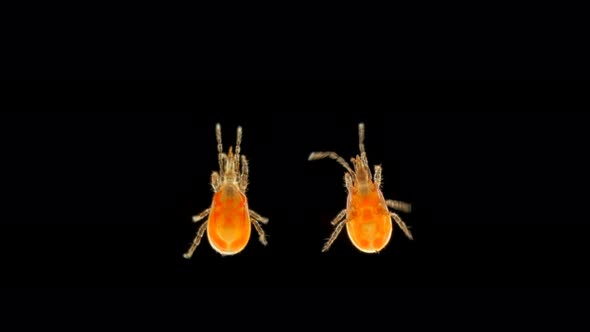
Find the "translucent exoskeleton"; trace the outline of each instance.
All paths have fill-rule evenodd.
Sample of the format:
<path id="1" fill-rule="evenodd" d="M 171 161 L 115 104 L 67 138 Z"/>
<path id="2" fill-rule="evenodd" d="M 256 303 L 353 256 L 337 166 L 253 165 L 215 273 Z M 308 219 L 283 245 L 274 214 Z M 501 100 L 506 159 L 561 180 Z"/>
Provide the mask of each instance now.
<path id="1" fill-rule="evenodd" d="M 213 172 L 211 176 L 211 183 L 214 193 L 212 202 L 210 207 L 192 218 L 195 223 L 207 218 L 205 222 L 201 225 L 188 251 L 184 254 L 184 258 L 190 259 L 206 231 L 210 245 L 214 250 L 224 256 L 237 254 L 243 250 L 249 242 L 252 225 L 256 230 L 263 245 L 267 244 L 266 236 L 260 224 L 266 224 L 268 219 L 249 209 L 246 193 L 249 171 L 247 159 L 241 153 L 240 148 L 242 137 L 242 128 L 238 126 L 235 153 L 230 145 L 227 155 L 223 150 L 220 124 L 216 124 L 216 132 L 219 168 L 219 172 Z"/>
<path id="2" fill-rule="evenodd" d="M 363 123 L 359 123 L 359 142 L 360 154 L 351 159 L 354 171 L 344 159 L 334 152 L 314 152 L 310 154 L 309 160 L 328 158 L 333 159 L 343 166 L 347 171 L 344 176 L 345 184 L 348 193 L 346 209 L 342 210 L 331 223 L 335 228 L 331 236 L 324 245 L 322 252 L 327 251 L 345 226 L 350 240 L 357 249 L 365 253 L 377 253 L 385 248 L 389 242 L 393 231 L 392 218 L 408 238 L 412 240 L 412 235 L 407 226 L 396 213 L 391 212 L 388 208 L 408 213 L 411 211 L 411 205 L 404 202 L 385 199 L 381 191 L 382 169 L 381 165 L 376 165 L 372 174 L 367 158 L 364 145 L 365 128 Z"/>

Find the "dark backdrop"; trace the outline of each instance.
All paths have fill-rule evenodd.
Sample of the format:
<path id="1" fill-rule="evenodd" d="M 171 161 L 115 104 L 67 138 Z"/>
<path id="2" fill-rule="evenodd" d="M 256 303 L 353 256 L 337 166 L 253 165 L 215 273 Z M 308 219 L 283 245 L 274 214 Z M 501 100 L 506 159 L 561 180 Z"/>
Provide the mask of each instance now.
<path id="1" fill-rule="evenodd" d="M 410 289 L 457 288 L 469 293 L 479 289 L 587 287 L 588 218 L 577 208 L 584 205 L 586 124 L 579 99 L 573 100 L 572 86 L 567 89 L 523 83 L 408 83 L 404 84 L 358 83 L 215 83 L 197 84 L 177 82 L 120 83 L 42 83 L 6 88 L 9 98 L 1 122 L 4 195 L 0 237 L 3 286 L 7 289 L 161 289 L 176 290 L 189 297 L 194 295 L 190 290 L 204 294 L 235 288 L 257 292 L 272 289 L 315 289 L 314 294 L 328 303 L 335 294 L 387 294 Z M 357 252 L 343 232 L 329 252 L 321 254 L 321 246 L 332 230 L 328 222 L 345 206 L 344 169 L 331 160 L 307 162 L 310 151 L 333 150 L 348 159 L 358 152 L 358 122 L 366 123 L 366 146 L 370 163 L 383 165 L 384 196 L 413 203 L 414 212 L 400 215 L 413 230 L 415 241 L 409 241 L 396 229 L 388 247 L 377 256 Z M 236 125 L 244 126 L 242 151 L 250 160 L 249 206 L 270 219 L 267 230 L 269 245 L 263 248 L 254 235 L 244 252 L 232 257 L 220 257 L 204 239 L 191 261 L 182 258 L 198 226 L 190 218 L 211 204 L 210 173 L 217 168 L 214 123 L 221 122 L 225 147 L 234 142 Z"/>

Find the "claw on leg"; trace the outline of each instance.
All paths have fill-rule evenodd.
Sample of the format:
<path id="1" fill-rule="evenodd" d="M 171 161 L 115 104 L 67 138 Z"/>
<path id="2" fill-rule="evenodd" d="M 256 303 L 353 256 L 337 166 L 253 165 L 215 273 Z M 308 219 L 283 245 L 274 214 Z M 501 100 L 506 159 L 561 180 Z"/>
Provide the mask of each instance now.
<path id="1" fill-rule="evenodd" d="M 206 230 L 207 222 L 206 222 L 202 224 L 198 230 L 189 250 L 182 256 L 186 259 L 190 259 L 192 256 L 195 250 L 200 243 L 203 236 Z"/>
<path id="2" fill-rule="evenodd" d="M 266 236 L 264 231 L 258 222 L 259 221 L 253 220 L 252 219 L 252 223 L 254 226 L 259 235 L 259 240 L 265 247 L 268 243 L 266 239 Z"/>
<path id="3" fill-rule="evenodd" d="M 397 224 L 402 230 L 407 237 L 411 240 L 413 240 L 413 237 L 407 226 L 398 215 L 392 212 L 390 214 Z"/>
<path id="4" fill-rule="evenodd" d="M 210 212 L 210 208 L 207 208 L 207 209 L 203 211 L 197 215 L 193 216 L 192 219 L 195 223 L 203 219 L 208 216 Z"/>
<path id="5" fill-rule="evenodd" d="M 344 209 L 331 221 L 331 225 L 335 226 L 337 224 L 345 218 L 346 213 L 346 209 Z"/>
<path id="6" fill-rule="evenodd" d="M 249 211 L 250 215 L 250 217 L 264 224 L 267 224 L 269 220 L 268 218 L 262 216 L 256 212 L 250 209 Z"/>
<path id="7" fill-rule="evenodd" d="M 338 224 L 330 237 L 323 247 L 322 250 L 322 252 L 326 252 L 331 246 L 342 230 L 342 229 L 346 223 L 346 221 L 343 221 Z"/>

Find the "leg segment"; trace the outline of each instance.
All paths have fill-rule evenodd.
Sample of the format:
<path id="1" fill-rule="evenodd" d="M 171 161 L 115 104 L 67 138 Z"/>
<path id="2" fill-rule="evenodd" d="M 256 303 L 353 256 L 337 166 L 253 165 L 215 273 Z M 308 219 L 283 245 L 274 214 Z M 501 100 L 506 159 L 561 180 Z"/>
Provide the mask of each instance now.
<path id="1" fill-rule="evenodd" d="M 350 167 L 346 161 L 344 159 L 334 152 L 312 152 L 309 157 L 308 160 L 316 160 L 325 158 L 329 158 L 334 160 L 336 161 L 344 167 L 349 173 L 354 174 L 354 172 Z"/>
<path id="2" fill-rule="evenodd" d="M 386 205 L 394 209 L 402 212 L 409 213 L 411 212 L 411 204 L 405 202 L 392 200 L 386 200 Z"/>
<path id="3" fill-rule="evenodd" d="M 268 218 L 262 216 L 256 212 L 250 209 L 249 212 L 249 214 L 251 218 L 264 224 L 267 224 L 269 220 Z"/>
<path id="4" fill-rule="evenodd" d="M 189 250 L 183 255 L 184 258 L 189 259 L 191 258 L 195 250 L 200 243 L 203 236 L 206 230 L 208 222 L 204 222 L 198 230 L 196 235 Z"/>
<path id="5" fill-rule="evenodd" d="M 218 153 L 219 169 L 222 175 L 224 170 L 223 167 L 223 147 L 222 142 L 221 127 L 219 123 L 217 123 L 216 126 L 216 133 L 217 147 Z"/>
<path id="6" fill-rule="evenodd" d="M 379 188 L 381 187 L 382 177 L 382 168 L 380 165 L 376 165 L 375 167 L 374 182 L 378 189 Z"/>
<path id="7" fill-rule="evenodd" d="M 326 252 L 331 246 L 342 230 L 342 229 L 346 223 L 346 220 L 345 220 L 341 222 L 335 227 L 335 228 L 329 239 L 325 244 L 322 249 L 322 252 Z"/>
<path id="8" fill-rule="evenodd" d="M 268 243 L 266 239 L 266 236 L 264 231 L 257 220 L 253 219 L 251 219 L 251 221 L 259 235 L 259 240 L 262 244 L 266 246 Z"/>
<path id="9" fill-rule="evenodd" d="M 361 154 L 361 158 L 363 162 L 367 167 L 368 165 L 368 161 L 366 156 L 365 145 L 364 147 L 365 132 L 365 128 L 364 123 L 360 123 L 359 126 L 359 147 Z"/>
<path id="10" fill-rule="evenodd" d="M 391 217 L 394 219 L 397 224 L 402 230 L 405 234 L 410 240 L 413 240 L 413 237 L 411 233 L 406 225 L 398 215 L 392 212 L 390 212 Z"/>
<path id="11" fill-rule="evenodd" d="M 345 184 L 346 188 L 349 193 L 352 192 L 353 186 L 353 181 L 352 177 L 350 173 L 346 173 L 345 176 Z"/>
<path id="12" fill-rule="evenodd" d="M 359 123 L 359 147 L 361 154 L 361 161 L 364 166 L 366 169 L 369 175 L 370 178 L 371 176 L 371 172 L 366 154 L 364 142 L 365 138 L 365 128 L 364 123 Z"/>
<path id="13" fill-rule="evenodd" d="M 242 155 L 241 159 L 242 159 L 241 171 L 240 178 L 240 189 L 244 192 L 246 191 L 248 184 L 249 170 L 249 166 L 246 157 Z"/>
<path id="14" fill-rule="evenodd" d="M 237 135 L 235 153 L 238 160 L 241 150 L 242 132 L 242 127 L 240 126 L 238 126 L 237 131 Z"/>
<path id="15" fill-rule="evenodd" d="M 211 185 L 215 193 L 216 192 L 217 192 L 219 188 L 220 184 L 220 178 L 218 173 L 217 172 L 213 172 L 211 176 Z"/>
<path id="16" fill-rule="evenodd" d="M 346 209 L 344 209 L 331 221 L 331 225 L 335 226 L 337 224 L 345 218 L 346 213 Z"/>
<path id="17" fill-rule="evenodd" d="M 208 216 L 210 212 L 210 208 L 208 208 L 206 209 L 197 215 L 193 216 L 192 218 L 195 223 L 203 219 Z"/>

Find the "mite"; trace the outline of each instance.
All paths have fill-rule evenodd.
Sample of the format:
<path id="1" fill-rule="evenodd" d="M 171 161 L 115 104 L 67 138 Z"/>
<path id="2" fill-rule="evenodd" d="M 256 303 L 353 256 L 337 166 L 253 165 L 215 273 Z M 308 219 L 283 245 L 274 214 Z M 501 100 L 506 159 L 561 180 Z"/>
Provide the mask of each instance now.
<path id="1" fill-rule="evenodd" d="M 240 155 L 240 148 L 242 137 L 242 128 L 238 126 L 235 153 L 230 146 L 227 154 L 223 153 L 221 130 L 220 124 L 216 124 L 216 133 L 219 168 L 219 172 L 211 173 L 211 183 L 214 193 L 212 202 L 210 207 L 192 218 L 195 223 L 207 218 L 198 230 L 190 248 L 182 257 L 190 259 L 205 233 L 212 248 L 223 256 L 234 255 L 244 250 L 250 238 L 252 225 L 256 230 L 259 236 L 259 240 L 263 245 L 267 245 L 266 236 L 260 224 L 267 224 L 268 220 L 249 208 L 247 198 L 245 194 L 248 184 L 248 176 L 249 170 L 247 160 L 244 155 Z"/>
<path id="2" fill-rule="evenodd" d="M 359 123 L 359 142 L 360 154 L 351 159 L 354 171 L 344 159 L 334 152 L 312 152 L 308 159 L 313 160 L 328 158 L 335 160 L 347 170 L 344 177 L 345 185 L 348 193 L 346 209 L 342 210 L 331 222 L 335 229 L 323 247 L 322 252 L 327 251 L 345 226 L 350 240 L 357 249 L 365 253 L 378 253 L 386 247 L 390 240 L 393 230 L 392 218 L 409 239 L 414 240 L 407 226 L 396 213 L 391 212 L 388 208 L 408 213 L 411 211 L 411 205 L 404 202 L 385 199 L 381 191 L 382 169 L 380 165 L 375 165 L 373 177 L 366 155 L 364 144 L 365 129 L 364 124 Z"/>

